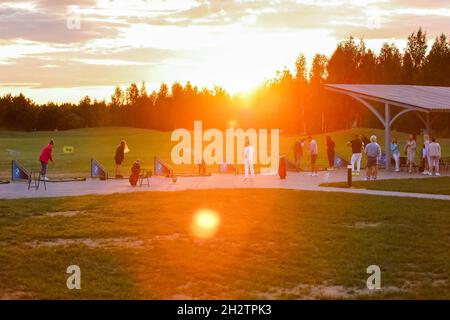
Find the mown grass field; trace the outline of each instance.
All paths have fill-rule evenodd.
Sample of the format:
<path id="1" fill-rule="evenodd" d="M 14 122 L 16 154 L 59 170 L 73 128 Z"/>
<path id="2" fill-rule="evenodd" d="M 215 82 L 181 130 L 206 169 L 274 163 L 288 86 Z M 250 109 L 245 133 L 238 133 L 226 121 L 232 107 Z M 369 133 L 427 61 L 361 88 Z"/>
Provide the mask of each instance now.
<path id="1" fill-rule="evenodd" d="M 450 207 L 447 201 L 279 190 L 211 190 L 168 193 L 146 193 L 83 197 L 0 201 L 0 298 L 63 299 L 198 299 L 233 299 L 375 298 L 450 299 Z M 191 232 L 192 214 L 203 208 L 214 210 L 220 215 L 221 221 L 217 234 L 206 240 L 197 239 Z M 381 290 L 370 293 L 366 288 L 366 267 L 375 264 L 381 267 Z M 66 267 L 76 264 L 81 267 L 81 290 L 67 290 L 66 285 Z"/>
<path id="2" fill-rule="evenodd" d="M 0 177 L 6 178 L 10 177 L 10 170 L 11 160 L 15 158 L 24 164 L 25 168 L 34 169 L 39 168 L 38 158 L 40 151 L 50 138 L 54 138 L 56 144 L 54 154 L 55 164 L 49 166 L 49 176 L 90 176 L 90 159 L 93 157 L 99 160 L 109 171 L 113 173 L 115 149 L 121 139 L 127 139 L 131 152 L 126 155 L 123 172 L 128 173 L 132 163 L 137 159 L 143 161 L 145 167 L 152 168 L 154 156 L 158 156 L 169 163 L 172 146 L 176 145 L 170 141 L 171 133 L 140 129 L 119 127 L 121 128 L 100 128 L 82 129 L 53 132 L 22 132 L 0 131 Z M 346 146 L 346 142 L 353 138 L 355 134 L 359 133 L 367 135 L 376 134 L 379 138 L 380 145 L 384 146 L 384 130 L 366 129 L 356 129 L 336 132 L 330 134 L 336 143 L 336 151 L 349 160 L 352 151 Z M 302 137 L 293 135 L 282 135 L 280 139 L 280 152 L 285 154 L 293 161 L 293 153 L 292 148 L 295 141 Z M 325 138 L 326 134 L 315 136 L 319 146 L 319 152 L 318 165 L 324 169 L 327 165 Z M 173 166 L 175 173 L 187 172 L 192 173 L 199 172 L 196 165 Z M 443 148 L 444 155 L 450 156 L 450 139 L 440 141 Z M 71 146 L 75 148 L 75 155 L 63 155 L 63 146 Z M 394 132 L 392 136 L 397 136 L 402 146 L 406 140 L 407 134 Z M 309 168 L 309 160 L 307 156 L 303 159 L 303 167 Z M 209 172 L 218 172 L 218 166 L 211 166 Z M 418 145 L 422 144 L 419 137 Z M 10 150 L 15 150 L 12 154 Z"/>
<path id="3" fill-rule="evenodd" d="M 351 185 L 355 188 L 359 188 L 373 190 L 396 191 L 402 192 L 419 193 L 437 194 L 450 195 L 450 177 L 435 177 L 431 178 L 411 179 L 394 179 L 388 180 L 366 181 L 354 181 Z M 343 188 L 347 188 L 347 182 L 338 182 L 323 184 L 325 186 Z"/>

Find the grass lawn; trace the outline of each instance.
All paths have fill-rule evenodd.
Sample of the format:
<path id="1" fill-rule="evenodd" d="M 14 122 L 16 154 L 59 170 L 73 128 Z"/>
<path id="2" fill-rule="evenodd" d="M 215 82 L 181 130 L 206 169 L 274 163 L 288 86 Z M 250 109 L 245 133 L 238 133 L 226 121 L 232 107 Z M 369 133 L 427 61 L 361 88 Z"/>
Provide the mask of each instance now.
<path id="1" fill-rule="evenodd" d="M 450 207 L 446 201 L 283 190 L 210 190 L 163 193 L 158 192 L 102 196 L 0 201 L 0 298 L 84 298 L 128 298 L 163 299 L 192 298 L 285 299 L 308 298 L 414 298 L 450 299 Z M 222 220 L 217 233 L 212 239 L 200 240 L 191 233 L 192 214 L 203 208 L 216 210 Z M 369 293 L 366 288 L 366 268 L 374 263 L 382 269 L 382 291 Z M 66 289 L 66 267 L 74 264 L 81 267 L 81 290 Z"/>
<path id="2" fill-rule="evenodd" d="M 121 139 L 127 139 L 131 152 L 126 157 L 124 164 L 123 172 L 128 173 L 133 161 L 140 158 L 146 168 L 153 168 L 153 159 L 156 155 L 170 163 L 170 153 L 174 144 L 170 140 L 171 133 L 132 128 L 96 128 L 51 132 L 22 132 L 0 131 L 0 178 L 10 178 L 10 168 L 12 157 L 7 149 L 19 152 L 16 158 L 28 168 L 35 169 L 39 167 L 38 159 L 40 150 L 53 137 L 56 143 L 54 154 L 55 164 L 49 166 L 49 176 L 90 176 L 90 158 L 95 157 L 111 172 L 113 173 L 115 148 Z M 384 144 L 384 131 L 375 129 L 356 129 L 335 132 L 330 134 L 336 143 L 336 151 L 349 160 L 352 151 L 344 144 L 357 134 L 361 133 L 367 135 L 376 134 L 380 140 L 380 145 Z M 281 135 L 280 140 L 280 152 L 286 154 L 293 162 L 293 154 L 292 147 L 299 136 L 291 135 Z M 325 168 L 327 164 L 325 134 L 315 136 L 319 146 L 318 166 Z M 197 166 L 193 165 L 174 166 L 175 173 L 188 172 L 198 172 Z M 450 156 L 450 139 L 441 141 L 444 156 Z M 73 146 L 75 150 L 75 155 L 63 155 L 62 150 L 64 146 Z M 397 136 L 402 144 L 407 138 L 407 134 L 394 132 L 393 136 Z M 302 163 L 305 168 L 309 166 L 309 160 L 306 156 Z M 210 172 L 218 172 L 218 166 L 208 168 Z"/>
<path id="3" fill-rule="evenodd" d="M 450 195 L 450 177 L 432 177 L 434 178 L 404 179 L 378 180 L 376 181 L 353 181 L 352 186 L 358 188 L 373 190 L 396 191 L 402 192 L 421 193 L 435 194 Z M 323 184 L 320 186 L 347 188 L 347 182 L 338 182 L 336 183 L 331 183 Z"/>

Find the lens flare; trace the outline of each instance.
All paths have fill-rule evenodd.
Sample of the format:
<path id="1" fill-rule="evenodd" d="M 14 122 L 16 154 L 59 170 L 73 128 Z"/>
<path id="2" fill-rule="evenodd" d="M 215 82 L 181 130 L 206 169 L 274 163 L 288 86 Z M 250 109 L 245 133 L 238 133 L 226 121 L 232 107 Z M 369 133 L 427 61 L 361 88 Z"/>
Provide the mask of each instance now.
<path id="1" fill-rule="evenodd" d="M 227 121 L 227 128 L 237 128 L 238 126 L 238 122 L 236 120 L 232 119 L 231 119 Z"/>
<path id="2" fill-rule="evenodd" d="M 196 212 L 194 216 L 191 229 L 193 234 L 197 237 L 202 239 L 206 239 L 211 237 L 215 235 L 219 227 L 220 223 L 220 218 L 216 211 L 205 209 L 203 209 Z"/>

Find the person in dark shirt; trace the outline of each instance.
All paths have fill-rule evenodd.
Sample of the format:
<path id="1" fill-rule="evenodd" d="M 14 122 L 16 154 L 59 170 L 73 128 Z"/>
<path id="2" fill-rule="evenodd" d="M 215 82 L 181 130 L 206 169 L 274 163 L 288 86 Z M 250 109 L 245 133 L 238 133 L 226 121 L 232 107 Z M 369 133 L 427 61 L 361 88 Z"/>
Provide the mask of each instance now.
<path id="1" fill-rule="evenodd" d="M 363 145 L 364 147 L 368 145 L 370 142 L 371 144 L 371 140 L 367 137 L 365 135 L 361 135 L 361 139 L 363 143 Z"/>
<path id="2" fill-rule="evenodd" d="M 327 153 L 329 166 L 329 170 L 334 170 L 335 149 L 335 143 L 331 138 L 330 136 L 326 136 Z"/>
<path id="3" fill-rule="evenodd" d="M 348 142 L 347 145 L 351 146 L 352 150 L 351 164 L 352 168 L 352 175 L 356 175 L 358 176 L 360 175 L 360 171 L 362 155 L 362 151 L 364 147 L 364 144 L 362 140 L 360 135 L 356 135 L 354 139 Z M 355 163 L 356 165 L 356 172 L 355 169 Z"/>
<path id="4" fill-rule="evenodd" d="M 303 152 L 304 140 L 300 140 L 295 143 L 293 148 L 294 152 L 294 156 L 296 169 L 301 169 L 301 160 L 303 156 Z"/>
<path id="5" fill-rule="evenodd" d="M 123 177 L 120 172 L 121 166 L 124 160 L 125 154 L 125 149 L 127 148 L 126 141 L 124 140 L 122 140 L 118 146 L 116 150 L 115 157 L 115 165 L 116 163 L 115 171 L 115 175 L 118 179 L 119 178 Z"/>

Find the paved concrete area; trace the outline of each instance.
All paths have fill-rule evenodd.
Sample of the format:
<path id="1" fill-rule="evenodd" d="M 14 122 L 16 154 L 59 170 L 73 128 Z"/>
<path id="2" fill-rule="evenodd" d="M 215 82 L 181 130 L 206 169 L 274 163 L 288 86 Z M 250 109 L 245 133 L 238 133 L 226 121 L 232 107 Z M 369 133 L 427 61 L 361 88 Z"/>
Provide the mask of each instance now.
<path id="1" fill-rule="evenodd" d="M 337 170 L 336 171 L 320 172 L 318 177 L 311 177 L 309 173 L 295 173 L 289 172 L 286 180 L 280 180 L 278 176 L 255 175 L 255 177 L 246 179 L 240 175 L 224 175 L 214 174 L 208 177 L 178 177 L 175 183 L 171 179 L 163 177 L 151 177 L 149 186 L 131 187 L 126 179 L 102 181 L 90 179 L 82 182 L 47 183 L 47 189 L 27 190 L 27 183 L 19 182 L 14 182 L 4 185 L 0 185 L 0 199 L 12 199 L 46 197 L 77 196 L 95 194 L 108 194 L 153 191 L 175 191 L 211 189 L 257 188 L 289 189 L 328 192 L 335 192 L 405 197 L 424 198 L 429 199 L 450 200 L 450 195 L 439 195 L 358 189 L 333 188 L 329 187 L 319 187 L 320 183 L 346 181 L 346 170 Z M 419 174 L 395 173 L 380 172 L 379 179 L 390 179 L 421 178 L 425 176 Z M 363 176 L 353 178 L 357 180 L 363 180 Z"/>

